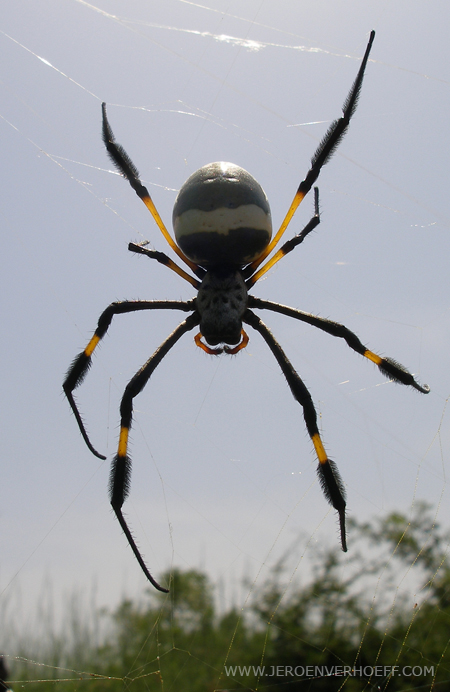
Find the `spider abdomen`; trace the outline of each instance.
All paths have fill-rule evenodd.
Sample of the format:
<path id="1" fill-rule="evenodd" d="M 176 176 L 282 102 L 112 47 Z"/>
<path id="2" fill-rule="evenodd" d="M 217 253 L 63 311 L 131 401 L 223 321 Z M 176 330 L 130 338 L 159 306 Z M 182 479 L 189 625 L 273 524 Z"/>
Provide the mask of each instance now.
<path id="1" fill-rule="evenodd" d="M 270 208 L 266 195 L 257 181 L 243 168 L 227 162 L 213 162 L 194 172 L 182 186 L 175 202 L 173 213 L 173 225 L 178 246 L 189 259 L 204 267 L 225 266 L 242 267 L 259 257 L 270 242 L 272 231 Z"/>

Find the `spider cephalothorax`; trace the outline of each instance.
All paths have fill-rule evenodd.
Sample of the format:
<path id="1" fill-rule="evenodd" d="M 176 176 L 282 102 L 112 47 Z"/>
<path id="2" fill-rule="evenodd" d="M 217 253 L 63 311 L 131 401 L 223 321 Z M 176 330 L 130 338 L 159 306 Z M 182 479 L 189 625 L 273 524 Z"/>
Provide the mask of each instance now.
<path id="1" fill-rule="evenodd" d="M 180 190 L 173 210 L 174 241 L 160 217 L 147 190 L 140 181 L 138 171 L 124 149 L 116 143 L 103 105 L 103 139 L 111 159 L 146 205 L 171 248 L 193 273 L 185 271 L 164 253 L 147 249 L 147 243 L 129 244 L 129 251 L 146 255 L 167 266 L 198 290 L 197 297 L 189 301 L 133 301 L 113 302 L 100 316 L 96 330 L 84 351 L 77 356 L 67 374 L 63 387 L 84 439 L 93 455 L 105 459 L 91 444 L 73 396 L 73 390 L 81 383 L 90 365 L 93 352 L 116 314 L 147 310 L 167 309 L 191 312 L 137 372 L 126 387 L 120 407 L 121 423 L 118 450 L 112 464 L 110 483 L 111 504 L 132 549 L 146 576 L 158 590 L 168 591 L 156 582 L 148 570 L 123 516 L 122 508 L 130 486 L 130 460 L 128 454 L 128 436 L 132 422 L 133 400 L 143 389 L 157 366 L 182 335 L 197 327 L 201 328 L 194 338 L 196 345 L 212 355 L 237 353 L 247 345 L 248 337 L 241 325 L 246 324 L 258 331 L 271 350 L 285 376 L 294 397 L 303 407 L 304 420 L 318 459 L 318 474 L 325 496 L 339 514 L 342 550 L 346 551 L 345 509 L 346 505 L 344 487 L 335 463 L 328 458 L 318 430 L 316 412 L 308 390 L 275 338 L 253 309 L 263 309 L 279 313 L 307 323 L 347 342 L 348 346 L 377 365 L 382 373 L 396 381 L 413 387 L 424 394 L 430 390 L 426 385 L 421 386 L 407 370 L 394 360 L 381 357 L 365 347 L 355 334 L 342 325 L 283 305 L 256 298 L 247 292 L 278 261 L 297 246 L 320 223 L 318 188 L 314 190 L 314 215 L 302 231 L 284 244 L 263 264 L 280 240 L 300 203 L 315 183 L 322 167 L 330 158 L 345 133 L 356 106 L 374 36 L 372 32 L 357 76 L 344 104 L 342 117 L 332 123 L 312 159 L 309 171 L 299 186 L 286 216 L 273 239 L 269 204 L 262 188 L 248 172 L 233 164 L 222 162 L 208 164 L 192 174 Z"/>
<path id="2" fill-rule="evenodd" d="M 215 346 L 221 343 L 234 346 L 240 344 L 242 331 L 242 320 L 248 304 L 248 292 L 240 270 L 227 267 L 218 267 L 209 270 L 206 274 L 199 289 L 196 301 L 196 307 L 201 318 L 200 327 L 200 333 L 209 345 Z M 225 347 L 226 352 L 233 352 L 229 348 Z M 211 353 L 211 349 L 204 349 Z M 203 346 L 201 341 L 199 345 Z"/>

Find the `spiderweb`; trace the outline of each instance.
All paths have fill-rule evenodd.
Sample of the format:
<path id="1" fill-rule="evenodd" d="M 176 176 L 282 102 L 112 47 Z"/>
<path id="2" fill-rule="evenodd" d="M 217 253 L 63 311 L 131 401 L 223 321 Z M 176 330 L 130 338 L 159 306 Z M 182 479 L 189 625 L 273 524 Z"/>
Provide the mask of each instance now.
<path id="1" fill-rule="evenodd" d="M 3 464 L 0 644 L 14 689 L 74 688 L 217 689 L 444 689 L 449 676 L 447 531 L 450 526 L 446 472 L 449 444 L 448 289 L 448 159 L 445 148 L 448 106 L 448 5 L 424 3 L 288 2 L 86 2 L 79 0 L 39 3 L 17 0 L 0 24 L 3 155 L 2 205 L 4 262 L 1 274 L 3 313 Z M 175 193 L 191 172 L 213 160 L 233 161 L 253 174 L 267 191 L 275 226 L 282 220 L 319 140 L 339 111 L 355 75 L 371 28 L 377 34 L 358 109 L 348 135 L 319 178 L 322 222 L 315 233 L 256 285 L 253 294 L 339 321 L 353 329 L 370 348 L 398 359 L 432 388 L 427 398 L 393 384 L 337 340 L 278 315 L 263 316 L 309 388 L 319 413 L 324 442 L 346 482 L 350 520 L 349 554 L 340 555 L 336 518 L 323 499 L 315 474 L 316 464 L 300 411 L 269 352 L 256 333 L 238 357 L 208 358 L 186 336 L 161 364 L 137 402 L 132 438 L 133 477 L 125 512 L 154 576 L 172 572 L 179 600 L 156 600 L 109 511 L 107 492 L 108 465 L 89 456 L 60 392 L 63 375 L 75 353 L 85 346 L 102 309 L 114 299 L 190 299 L 193 289 L 165 268 L 126 253 L 127 242 L 148 239 L 155 250 L 168 250 L 149 214 L 108 161 L 100 137 L 100 103 L 106 101 L 113 130 L 134 161 L 169 229 Z M 177 324 L 176 314 L 117 317 L 77 398 L 96 447 L 111 458 L 117 443 L 118 404 L 127 381 Z M 305 199 L 285 236 L 297 233 L 311 216 L 313 200 Z M 331 667 L 357 665 L 370 667 L 354 676 Z M 306 671 L 310 662 L 329 665 L 328 672 Z M 423 613 L 433 625 L 415 635 Z M 112 650 L 117 654 L 114 671 L 105 664 Z M 409 676 L 391 669 L 417 666 Z M 266 666 L 255 671 L 224 666 Z"/>

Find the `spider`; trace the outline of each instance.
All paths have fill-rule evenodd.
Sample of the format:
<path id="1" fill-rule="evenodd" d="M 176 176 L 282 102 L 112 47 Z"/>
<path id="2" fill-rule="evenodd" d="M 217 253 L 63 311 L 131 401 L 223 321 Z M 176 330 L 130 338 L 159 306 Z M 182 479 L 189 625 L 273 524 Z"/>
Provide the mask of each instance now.
<path id="1" fill-rule="evenodd" d="M 261 334 L 277 361 L 297 402 L 302 406 L 305 423 L 318 459 L 318 475 L 325 498 L 338 512 L 342 550 L 347 552 L 345 518 L 345 489 L 336 465 L 327 455 L 317 425 L 317 417 L 310 393 L 269 329 L 251 309 L 274 311 L 307 323 L 347 342 L 348 346 L 377 365 L 382 373 L 396 382 L 411 386 L 423 393 L 429 393 L 428 385 L 421 386 L 409 371 L 393 359 L 380 356 L 366 348 L 354 333 L 341 324 L 289 307 L 249 295 L 248 291 L 276 263 L 302 242 L 320 222 L 318 188 L 314 188 L 314 214 L 302 231 L 284 244 L 267 260 L 278 244 L 300 203 L 310 190 L 345 134 L 356 107 L 375 34 L 372 30 L 359 72 L 344 103 L 342 117 L 332 123 L 312 158 L 310 169 L 298 188 L 291 205 L 278 231 L 273 238 L 269 204 L 263 189 L 247 171 L 231 163 L 217 162 L 206 165 L 192 174 L 180 189 L 173 209 L 173 223 L 176 243 L 168 232 L 146 188 L 141 183 L 137 169 L 121 145 L 116 142 L 107 118 L 106 105 L 102 104 L 104 144 L 112 161 L 147 207 L 170 247 L 191 270 L 192 276 L 163 253 L 147 249 L 148 242 L 128 244 L 129 251 L 142 254 L 166 266 L 190 283 L 198 292 L 196 297 L 188 301 L 123 301 L 111 303 L 100 316 L 95 333 L 84 350 L 75 359 L 67 374 L 63 388 L 87 446 L 96 457 L 106 459 L 92 445 L 73 396 L 73 390 L 82 382 L 91 364 L 92 354 L 109 327 L 114 315 L 147 310 L 178 310 L 191 313 L 167 338 L 133 377 L 125 388 L 120 407 L 121 423 L 118 450 L 112 464 L 109 487 L 112 507 L 142 570 L 156 589 L 167 592 L 151 575 L 123 516 L 122 507 L 130 489 L 131 464 L 128 449 L 128 437 L 132 422 L 133 400 L 144 388 L 155 369 L 170 350 L 184 334 L 196 328 L 195 344 L 210 355 L 235 354 L 247 346 L 249 338 L 241 325 L 245 323 Z"/>

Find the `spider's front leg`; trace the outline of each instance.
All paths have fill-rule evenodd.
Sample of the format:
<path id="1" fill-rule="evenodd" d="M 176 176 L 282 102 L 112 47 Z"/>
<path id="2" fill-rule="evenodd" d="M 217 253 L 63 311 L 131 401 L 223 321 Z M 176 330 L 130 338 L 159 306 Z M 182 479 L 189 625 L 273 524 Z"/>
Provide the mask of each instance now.
<path id="1" fill-rule="evenodd" d="M 427 384 L 422 385 L 416 381 L 413 375 L 401 364 L 392 358 L 380 356 L 367 348 L 354 333 L 342 324 L 298 310 L 291 307 L 249 296 L 249 306 L 253 308 L 266 309 L 300 320 L 318 328 L 335 337 L 344 339 L 349 347 L 378 366 L 381 373 L 396 382 L 413 387 L 418 391 L 425 394 L 429 393 L 430 388 Z"/>
<path id="2" fill-rule="evenodd" d="M 121 424 L 118 451 L 112 463 L 110 479 L 110 490 L 111 504 L 120 524 L 135 555 L 144 573 L 153 586 L 160 591 L 167 593 L 168 591 L 157 583 L 150 573 L 135 542 L 122 513 L 122 506 L 129 492 L 131 472 L 131 461 L 128 454 L 128 437 L 132 422 L 133 402 L 134 397 L 138 395 L 146 385 L 153 372 L 167 353 L 183 335 L 198 325 L 200 320 L 199 314 L 195 312 L 181 323 L 154 353 L 139 371 L 135 375 L 126 387 L 122 400 L 120 409 L 121 417 Z"/>
<path id="3" fill-rule="evenodd" d="M 196 309 L 193 301 L 165 301 L 127 301 L 115 302 L 109 305 L 100 316 L 96 330 L 85 349 L 76 357 L 68 371 L 63 384 L 63 388 L 84 440 L 89 449 L 94 455 L 103 460 L 107 458 L 95 449 L 91 443 L 84 424 L 72 393 L 83 381 L 92 363 L 92 354 L 107 331 L 112 321 L 114 315 L 146 310 L 161 309 L 175 309 L 188 312 Z"/>
<path id="4" fill-rule="evenodd" d="M 286 379 L 295 399 L 301 404 L 308 433 L 313 443 L 319 463 L 317 471 L 322 489 L 327 500 L 337 510 L 339 517 L 342 551 L 347 552 L 345 518 L 345 510 L 346 506 L 344 486 L 336 465 L 326 454 L 317 425 L 317 416 L 310 393 L 280 346 L 268 328 L 251 310 L 247 310 L 243 318 L 244 322 L 251 325 L 255 330 L 259 332 L 268 345 L 276 359 Z"/>

